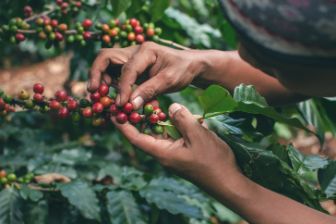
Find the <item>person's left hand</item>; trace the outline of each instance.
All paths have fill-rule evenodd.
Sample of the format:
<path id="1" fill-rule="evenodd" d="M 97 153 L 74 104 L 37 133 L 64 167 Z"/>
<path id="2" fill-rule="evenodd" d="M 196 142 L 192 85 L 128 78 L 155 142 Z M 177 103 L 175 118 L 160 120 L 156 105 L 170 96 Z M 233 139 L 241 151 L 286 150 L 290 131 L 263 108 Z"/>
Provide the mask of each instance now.
<path id="1" fill-rule="evenodd" d="M 178 140 L 156 138 L 152 136 L 140 133 L 134 126 L 128 123 L 124 124 L 118 124 L 113 116 L 112 120 L 117 128 L 128 138 L 130 142 L 144 151 L 158 159 L 161 164 L 173 170 L 183 177 L 192 181 L 195 183 L 207 188 L 211 188 L 216 184 L 218 179 L 228 178 L 233 175 L 240 174 L 239 170 L 236 165 L 234 155 L 229 146 L 214 133 L 202 126 L 192 114 L 184 107 L 175 103 L 169 109 L 169 114 L 174 124 L 183 136 Z"/>

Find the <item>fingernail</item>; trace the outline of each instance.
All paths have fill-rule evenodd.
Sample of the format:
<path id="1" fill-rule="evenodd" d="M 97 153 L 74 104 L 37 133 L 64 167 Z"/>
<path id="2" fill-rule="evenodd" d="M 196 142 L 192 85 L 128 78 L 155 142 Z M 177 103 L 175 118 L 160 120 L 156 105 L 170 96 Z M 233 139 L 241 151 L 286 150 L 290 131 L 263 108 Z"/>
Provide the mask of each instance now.
<path id="1" fill-rule="evenodd" d="M 181 109 L 182 109 L 182 106 L 179 104 L 176 103 L 172 104 L 169 108 L 169 114 L 171 118 L 175 113 Z"/>
<path id="2" fill-rule="evenodd" d="M 116 104 L 119 105 L 120 105 L 120 101 L 121 101 L 119 93 L 116 98 Z"/>
<path id="3" fill-rule="evenodd" d="M 132 103 L 135 108 L 139 108 L 144 102 L 143 98 L 140 96 L 136 97 L 132 102 Z"/>

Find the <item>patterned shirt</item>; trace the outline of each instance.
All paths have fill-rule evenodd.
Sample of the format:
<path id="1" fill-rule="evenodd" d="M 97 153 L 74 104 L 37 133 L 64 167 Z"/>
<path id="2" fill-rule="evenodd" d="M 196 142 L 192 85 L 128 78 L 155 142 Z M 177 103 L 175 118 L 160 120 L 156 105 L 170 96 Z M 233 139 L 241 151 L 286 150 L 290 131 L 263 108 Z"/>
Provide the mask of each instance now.
<path id="1" fill-rule="evenodd" d="M 266 54 L 271 54 L 282 60 L 290 60 L 299 63 L 313 63 L 322 66 L 329 66 L 336 67 L 336 0 L 220 0 L 222 7 L 227 18 L 236 29 L 242 40 L 261 49 Z"/>

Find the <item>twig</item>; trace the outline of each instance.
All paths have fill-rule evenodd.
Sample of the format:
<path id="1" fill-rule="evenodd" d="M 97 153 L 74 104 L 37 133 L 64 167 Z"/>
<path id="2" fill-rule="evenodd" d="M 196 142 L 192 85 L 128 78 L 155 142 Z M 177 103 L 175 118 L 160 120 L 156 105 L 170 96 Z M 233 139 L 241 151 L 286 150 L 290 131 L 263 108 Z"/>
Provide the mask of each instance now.
<path id="1" fill-rule="evenodd" d="M 23 20 L 26 22 L 29 22 L 34 20 L 40 17 L 48 15 L 54 12 L 55 10 L 54 6 L 53 8 L 52 8 L 47 11 L 42 12 L 42 13 L 34 15 Z"/>
<path id="2" fill-rule="evenodd" d="M 172 41 L 160 38 L 158 40 L 159 43 L 167 45 L 171 47 L 172 47 L 183 50 L 189 50 L 192 49 L 185 46 L 178 44 Z"/>

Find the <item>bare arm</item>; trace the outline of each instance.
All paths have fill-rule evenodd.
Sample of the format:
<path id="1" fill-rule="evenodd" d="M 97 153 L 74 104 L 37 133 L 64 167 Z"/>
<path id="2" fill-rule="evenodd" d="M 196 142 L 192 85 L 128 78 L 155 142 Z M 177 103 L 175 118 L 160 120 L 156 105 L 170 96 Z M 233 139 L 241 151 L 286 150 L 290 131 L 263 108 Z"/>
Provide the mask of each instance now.
<path id="1" fill-rule="evenodd" d="M 199 60 L 202 60 L 205 67 L 204 72 L 197 77 L 194 84 L 201 87 L 211 84 L 219 84 L 225 87 L 231 91 L 238 85 L 242 83 L 254 85 L 259 93 L 265 97 L 270 104 L 277 105 L 286 104 L 299 101 L 305 98 L 302 95 L 296 94 L 286 88 L 275 78 L 268 75 L 244 61 L 239 55 L 237 51 L 223 51 L 211 50 L 209 51 L 198 51 L 200 58 Z"/>

